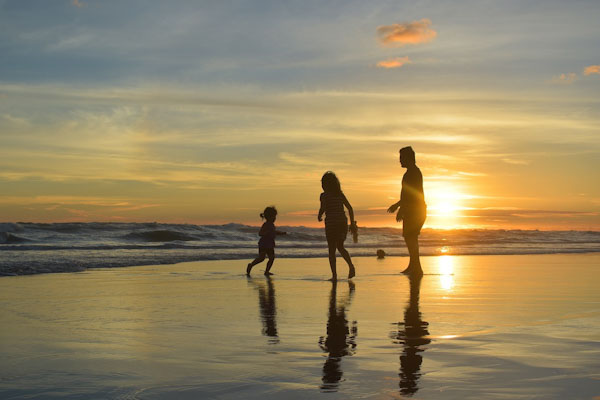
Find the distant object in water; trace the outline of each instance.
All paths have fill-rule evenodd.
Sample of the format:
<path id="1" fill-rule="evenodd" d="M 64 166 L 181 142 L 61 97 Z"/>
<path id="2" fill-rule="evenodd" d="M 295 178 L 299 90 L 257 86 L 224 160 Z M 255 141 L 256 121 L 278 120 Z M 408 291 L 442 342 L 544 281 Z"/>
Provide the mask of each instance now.
<path id="1" fill-rule="evenodd" d="M 382 259 L 385 258 L 386 254 L 384 250 L 380 249 L 378 249 L 376 253 L 378 259 Z"/>

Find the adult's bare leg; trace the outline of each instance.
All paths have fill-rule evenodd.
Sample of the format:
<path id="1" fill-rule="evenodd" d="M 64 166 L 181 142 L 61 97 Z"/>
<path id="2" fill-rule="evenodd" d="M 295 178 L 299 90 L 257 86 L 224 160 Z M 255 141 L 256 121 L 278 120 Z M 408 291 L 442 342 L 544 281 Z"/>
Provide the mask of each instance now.
<path id="1" fill-rule="evenodd" d="M 404 274 L 417 275 L 423 275 L 423 273 L 420 261 L 419 248 L 418 239 L 418 235 L 411 235 L 405 237 L 405 241 L 408 249 L 410 258 L 409 265 L 402 273 Z"/>

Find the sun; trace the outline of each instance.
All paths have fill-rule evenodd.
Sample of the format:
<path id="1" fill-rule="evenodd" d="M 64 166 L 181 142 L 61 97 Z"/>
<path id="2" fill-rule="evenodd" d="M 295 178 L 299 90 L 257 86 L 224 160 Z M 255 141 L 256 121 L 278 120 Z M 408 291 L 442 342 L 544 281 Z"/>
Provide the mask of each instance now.
<path id="1" fill-rule="evenodd" d="M 445 182 L 435 182 L 425 189 L 426 202 L 428 206 L 428 217 L 427 226 L 438 229 L 451 229 L 459 227 L 463 212 L 466 209 L 465 204 L 465 200 L 471 197 L 463 192 L 460 188 L 449 184 Z"/>

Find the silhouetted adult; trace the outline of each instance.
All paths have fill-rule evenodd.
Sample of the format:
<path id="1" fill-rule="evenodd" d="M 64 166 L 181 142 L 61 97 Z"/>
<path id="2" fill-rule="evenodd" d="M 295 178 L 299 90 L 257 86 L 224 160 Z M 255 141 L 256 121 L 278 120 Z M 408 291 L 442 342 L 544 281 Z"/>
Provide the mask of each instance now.
<path id="1" fill-rule="evenodd" d="M 394 343 L 403 345 L 400 361 L 399 385 L 401 394 L 407 396 L 411 395 L 417 392 L 418 388 L 418 381 L 421 375 L 420 370 L 422 363 L 422 357 L 421 353 L 425 351 L 424 346 L 432 341 L 426 337 L 429 335 L 427 322 L 423 321 L 419 308 L 419 299 L 420 287 L 422 276 L 416 275 L 410 277 L 410 298 L 404 313 L 404 322 L 398 322 L 398 331 L 390 333 Z"/>
<path id="2" fill-rule="evenodd" d="M 400 200 L 389 207 L 388 212 L 392 213 L 397 210 L 396 219 L 398 222 L 403 221 L 403 235 L 409 252 L 410 260 L 407 268 L 401 273 L 413 275 L 422 275 L 423 271 L 420 263 L 418 237 L 426 218 L 426 204 L 424 198 L 422 173 L 416 165 L 415 154 L 411 146 L 399 149 L 401 166 L 407 169 L 402 180 L 402 186 Z"/>
<path id="3" fill-rule="evenodd" d="M 344 356 L 354 354 L 356 346 L 357 324 L 354 320 L 350 328 L 346 316 L 346 309 L 350 304 L 356 287 L 352 281 L 348 281 L 349 291 L 346 297 L 338 303 L 337 298 L 337 281 L 332 281 L 332 286 L 330 296 L 326 337 L 320 337 L 319 344 L 322 350 L 329 353 L 323 367 L 323 373 L 321 390 L 326 391 L 336 391 L 343 374 L 341 367 L 341 360 Z"/>

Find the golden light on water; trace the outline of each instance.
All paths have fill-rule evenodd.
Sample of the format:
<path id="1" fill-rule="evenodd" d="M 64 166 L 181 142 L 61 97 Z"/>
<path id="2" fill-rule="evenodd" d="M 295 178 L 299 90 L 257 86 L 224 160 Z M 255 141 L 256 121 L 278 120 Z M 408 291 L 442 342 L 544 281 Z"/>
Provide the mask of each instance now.
<path id="1" fill-rule="evenodd" d="M 442 288 L 447 291 L 451 291 L 454 286 L 454 257 L 447 255 L 443 255 L 438 257 L 438 268 L 440 279 L 440 284 Z"/>

